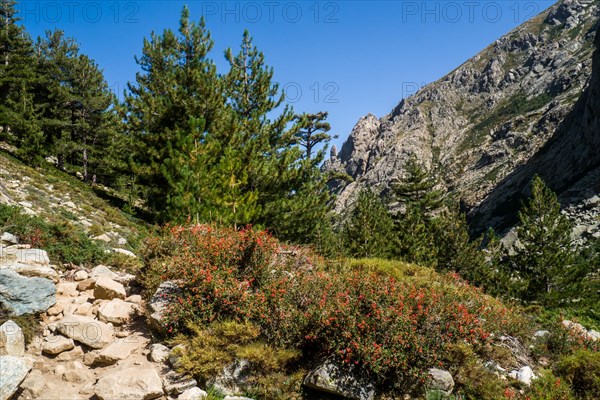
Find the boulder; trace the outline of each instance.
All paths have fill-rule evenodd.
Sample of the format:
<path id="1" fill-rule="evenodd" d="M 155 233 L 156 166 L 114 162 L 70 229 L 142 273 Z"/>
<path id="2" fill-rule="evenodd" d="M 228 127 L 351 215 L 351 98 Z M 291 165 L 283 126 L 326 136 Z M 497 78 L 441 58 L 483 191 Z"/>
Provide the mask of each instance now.
<path id="1" fill-rule="evenodd" d="M 75 346 L 72 350 L 66 351 L 59 354 L 55 357 L 55 361 L 61 362 L 65 362 L 82 359 L 84 357 L 84 353 L 82 347 L 80 346 Z"/>
<path id="2" fill-rule="evenodd" d="M 77 288 L 78 284 L 75 282 L 66 282 L 64 281 L 57 284 L 56 287 L 57 294 L 70 297 L 75 297 L 79 295 Z"/>
<path id="3" fill-rule="evenodd" d="M 18 390 L 19 386 L 24 380 L 29 372 L 31 367 L 24 358 L 7 355 L 0 355 L 0 400 L 7 400 Z"/>
<path id="4" fill-rule="evenodd" d="M 181 394 L 187 390 L 193 388 L 197 386 L 197 381 L 190 377 L 178 373 L 174 371 L 170 371 L 164 376 L 163 381 L 163 385 L 165 393 L 173 396 Z"/>
<path id="5" fill-rule="evenodd" d="M 152 344 L 150 347 L 150 354 L 149 356 L 151 361 L 158 363 L 162 363 L 166 361 L 169 357 L 169 348 L 161 344 Z"/>
<path id="6" fill-rule="evenodd" d="M 216 390 L 226 395 L 236 395 L 243 392 L 243 387 L 245 384 L 250 373 L 250 363 L 244 359 L 239 359 L 222 369 L 224 370 L 217 376 L 209 382 Z"/>
<path id="7" fill-rule="evenodd" d="M 0 269 L 0 304 L 16 315 L 30 314 L 44 312 L 56 303 L 56 289 L 54 283 L 48 279 L 36 277 L 25 277 L 9 269 Z"/>
<path id="8" fill-rule="evenodd" d="M 74 277 L 75 281 L 82 281 L 88 279 L 89 277 L 88 273 L 84 270 L 80 270 L 76 272 L 75 271 Z"/>
<path id="9" fill-rule="evenodd" d="M 8 355 L 18 357 L 23 357 L 25 353 L 25 341 L 22 329 L 12 320 L 7 320 L 4 324 L 0 325 L 0 355 Z"/>
<path id="10" fill-rule="evenodd" d="M 96 355 L 94 360 L 94 364 L 111 365 L 121 360 L 128 358 L 132 352 L 139 348 L 141 342 L 140 338 L 132 337 L 112 343 L 105 348 Z"/>
<path id="11" fill-rule="evenodd" d="M 58 303 L 56 303 L 56 304 L 49 308 L 46 312 L 49 316 L 56 316 L 62 313 L 64 309 L 64 307 L 62 304 Z"/>
<path id="12" fill-rule="evenodd" d="M 163 390 L 160 377 L 155 369 L 149 368 L 132 367 L 129 368 L 111 371 L 101 377 L 96 384 L 95 389 L 95 393 L 99 400 L 150 400 L 163 396 Z"/>
<path id="13" fill-rule="evenodd" d="M 201 400 L 205 399 L 208 395 L 207 392 L 206 392 L 202 390 L 197 387 L 193 387 L 184 391 L 184 392 L 179 395 L 177 399 L 180 400 Z"/>
<path id="14" fill-rule="evenodd" d="M 32 277 L 39 277 L 46 278 L 51 280 L 55 283 L 57 283 L 59 279 L 59 274 L 50 266 L 35 264 L 25 264 L 16 262 L 7 265 L 6 267 L 11 269 L 23 276 Z"/>
<path id="15" fill-rule="evenodd" d="M 444 396 L 450 396 L 454 387 L 455 383 L 452 376 L 448 371 L 435 368 L 431 368 L 428 372 L 430 380 L 428 384 L 429 389 L 440 391 Z"/>
<path id="16" fill-rule="evenodd" d="M 73 314 L 77 315 L 86 316 L 93 316 L 92 309 L 92 305 L 93 304 L 85 302 L 87 303 L 80 304 L 76 309 Z M 110 321 L 102 321 L 105 322 L 112 322 Z"/>
<path id="17" fill-rule="evenodd" d="M 116 298 L 124 300 L 126 296 L 126 292 L 123 285 L 109 278 L 105 277 L 100 277 L 95 281 L 94 294 L 95 299 L 102 299 L 111 300 Z"/>
<path id="18" fill-rule="evenodd" d="M 325 361 L 306 376 L 303 383 L 306 387 L 354 400 L 374 400 L 375 388 L 372 382 L 368 379 L 366 374 L 362 373 L 352 366 L 343 364 L 336 359 L 329 358 Z"/>
<path id="19" fill-rule="evenodd" d="M 139 295 L 132 295 L 128 297 L 124 300 L 126 301 L 133 304 L 140 305 L 142 304 L 142 297 Z"/>
<path id="20" fill-rule="evenodd" d="M 110 269 L 109 267 L 102 265 L 98 265 L 91 270 L 90 277 L 95 280 L 96 280 L 101 277 L 104 277 L 115 280 L 117 278 L 117 274 Z"/>
<path id="21" fill-rule="evenodd" d="M 93 373 L 89 369 L 85 368 L 83 364 L 79 361 L 72 361 L 66 364 L 66 370 L 63 375 L 62 380 L 72 383 L 79 384 L 90 381 L 93 377 Z"/>
<path id="22" fill-rule="evenodd" d="M 99 306 L 97 315 L 100 320 L 104 322 L 109 322 L 118 325 L 125 324 L 131 321 L 134 315 L 136 310 L 132 304 L 119 299 L 114 299 L 109 302 L 104 303 Z"/>
<path id="23" fill-rule="evenodd" d="M 97 349 L 103 348 L 114 341 L 114 333 L 112 327 L 100 321 L 95 320 L 91 318 L 82 316 L 67 315 L 57 322 L 57 330 L 64 335 L 90 347 Z"/>
<path id="24" fill-rule="evenodd" d="M 14 245 L 18 244 L 19 240 L 18 237 L 8 232 L 3 232 L 1 236 L 0 237 L 0 243 L 2 243 L 10 245 Z"/>
<path id="25" fill-rule="evenodd" d="M 148 303 L 149 321 L 152 327 L 160 332 L 165 330 L 163 319 L 164 321 L 166 310 L 172 297 L 181 291 L 176 283 L 172 281 L 166 281 L 161 283 Z"/>
<path id="26" fill-rule="evenodd" d="M 50 335 L 45 338 L 45 341 L 42 348 L 42 352 L 51 355 L 55 355 L 74 349 L 75 345 L 73 339 L 69 338 L 59 335 Z"/>

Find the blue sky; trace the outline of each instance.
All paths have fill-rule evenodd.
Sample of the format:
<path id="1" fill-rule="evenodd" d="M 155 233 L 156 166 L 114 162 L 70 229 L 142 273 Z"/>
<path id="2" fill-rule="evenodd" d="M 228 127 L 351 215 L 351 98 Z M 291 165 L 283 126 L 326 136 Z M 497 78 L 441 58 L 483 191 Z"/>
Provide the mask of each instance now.
<path id="1" fill-rule="evenodd" d="M 120 94 L 128 81 L 133 80 L 138 69 L 133 55 L 140 55 L 143 38 L 167 28 L 176 29 L 182 5 L 188 4 L 193 20 L 204 15 L 215 43 L 212 56 L 221 72 L 227 71 L 222 52 L 229 47 L 237 49 L 244 29 L 249 29 L 255 43 L 265 54 L 267 63 L 275 68 L 275 79 L 287 90 L 287 99 L 297 112 L 328 111 L 333 133 L 341 137 L 334 142 L 339 147 L 359 118 L 370 112 L 380 117 L 386 114 L 404 97 L 423 85 L 442 77 L 507 32 L 552 5 L 554 1 L 450 1 L 243 1 L 176 1 L 154 0 L 128 1 L 89 1 L 81 0 L 45 1 L 25 0 L 16 5 L 21 12 L 22 22 L 33 37 L 44 34 L 45 30 L 61 29 L 80 43 L 82 52 L 94 59 L 104 71 L 106 80 Z"/>

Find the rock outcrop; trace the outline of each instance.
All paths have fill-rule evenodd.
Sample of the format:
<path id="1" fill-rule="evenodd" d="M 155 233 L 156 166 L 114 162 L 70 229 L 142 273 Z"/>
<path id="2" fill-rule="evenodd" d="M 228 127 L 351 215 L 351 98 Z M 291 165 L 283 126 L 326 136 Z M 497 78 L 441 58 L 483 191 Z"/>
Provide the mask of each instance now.
<path id="1" fill-rule="evenodd" d="M 406 162 L 413 154 L 429 169 L 438 173 L 449 192 L 464 205 L 475 231 L 479 232 L 490 226 L 501 229 L 508 228 L 513 222 L 522 197 L 527 195 L 529 179 L 537 173 L 557 192 L 564 207 L 569 209 L 582 235 L 598 235 L 600 207 L 578 207 L 600 192 L 600 153 L 596 151 L 600 142 L 599 118 L 600 56 L 594 45 L 600 11 L 599 1 L 564 0 L 509 33 L 446 76 L 424 87 L 414 95 L 402 100 L 390 114 L 379 119 L 370 114 L 361 118 L 337 155 L 326 162 L 324 168 L 347 174 L 352 178 L 351 182 L 337 181 L 331 186 L 337 194 L 336 210 L 341 213 L 348 208 L 362 188 L 369 187 L 387 194 L 391 182 L 403 176 Z"/>

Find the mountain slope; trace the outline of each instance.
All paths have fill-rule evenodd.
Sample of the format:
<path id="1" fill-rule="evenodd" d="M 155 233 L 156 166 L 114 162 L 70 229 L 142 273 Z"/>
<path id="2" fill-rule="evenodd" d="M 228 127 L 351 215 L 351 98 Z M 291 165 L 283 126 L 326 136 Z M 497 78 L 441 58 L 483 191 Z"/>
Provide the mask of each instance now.
<path id="1" fill-rule="evenodd" d="M 595 77 L 591 80 L 594 49 L 594 39 L 600 13 L 600 0 L 563 0 L 503 37 L 449 74 L 399 103 L 391 113 L 379 119 L 370 114 L 360 119 L 338 154 L 327 162 L 326 168 L 345 172 L 355 180 L 348 184 L 337 182 L 333 189 L 338 195 L 336 209 L 342 212 L 351 202 L 362 187 L 376 188 L 386 195 L 392 181 L 402 176 L 404 163 L 413 154 L 430 169 L 440 174 L 447 188 L 467 209 L 475 231 L 480 231 L 491 225 L 497 228 L 507 228 L 513 221 L 515 212 L 533 174 L 538 172 L 558 194 L 565 205 L 591 197 L 598 191 L 600 156 L 596 150 L 599 134 L 597 117 L 598 65 L 593 68 Z M 598 225 L 597 217 L 586 214 L 584 230 L 594 233 Z"/>

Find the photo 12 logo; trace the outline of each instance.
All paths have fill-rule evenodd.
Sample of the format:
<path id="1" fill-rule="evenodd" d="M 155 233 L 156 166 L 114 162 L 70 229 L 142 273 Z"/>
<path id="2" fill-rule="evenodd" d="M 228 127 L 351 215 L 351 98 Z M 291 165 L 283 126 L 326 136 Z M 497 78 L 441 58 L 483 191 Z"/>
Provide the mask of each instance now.
<path id="1" fill-rule="evenodd" d="M 539 4 L 532 1 L 501 1 L 402 1 L 402 22 L 441 23 L 456 23 L 463 22 L 474 23 L 481 20 L 490 23 L 496 23 L 504 19 L 509 18 L 515 23 L 522 23 L 536 15 L 541 11 Z"/>
<path id="2" fill-rule="evenodd" d="M 266 22 L 271 23 L 281 22 L 288 23 L 297 23 L 304 20 L 316 23 L 331 24 L 339 22 L 338 16 L 340 9 L 339 3 L 330 1 L 324 2 L 300 2 L 288 1 L 284 2 L 270 1 L 261 2 L 249 1 L 222 1 L 206 2 L 202 2 L 202 14 L 208 22 L 218 21 L 222 23 L 238 23 L 242 22 L 247 23 L 262 23 Z"/>
<path id="3" fill-rule="evenodd" d="M 126 23 L 131 24 L 139 22 L 138 16 L 140 8 L 139 2 L 129 1 L 39 1 L 20 1 L 19 16 L 25 23 L 29 22 L 42 23 L 57 23 L 61 22 L 76 23 L 97 23 L 101 21 L 111 21 L 114 23 Z"/>
<path id="4" fill-rule="evenodd" d="M 285 102 L 293 104 L 302 100 L 311 101 L 315 103 L 334 104 L 339 103 L 338 95 L 340 90 L 339 85 L 335 82 L 328 82 L 322 83 L 318 82 L 314 82 L 308 85 L 303 85 L 297 82 L 289 82 L 284 84 L 280 85 L 285 95 Z"/>

